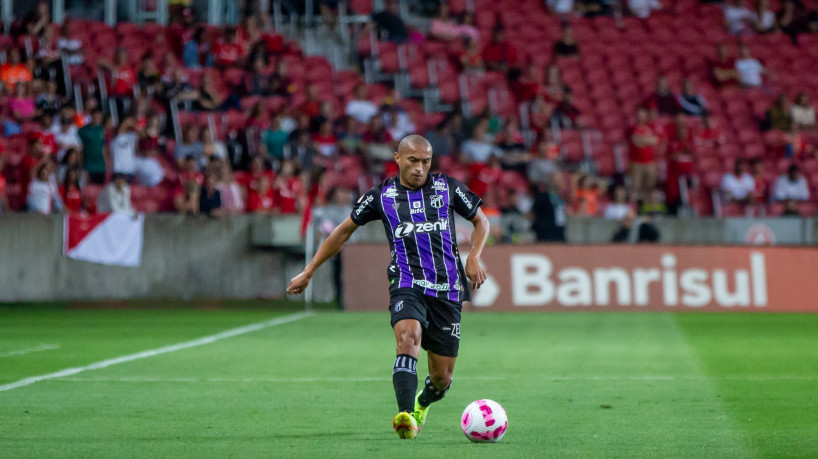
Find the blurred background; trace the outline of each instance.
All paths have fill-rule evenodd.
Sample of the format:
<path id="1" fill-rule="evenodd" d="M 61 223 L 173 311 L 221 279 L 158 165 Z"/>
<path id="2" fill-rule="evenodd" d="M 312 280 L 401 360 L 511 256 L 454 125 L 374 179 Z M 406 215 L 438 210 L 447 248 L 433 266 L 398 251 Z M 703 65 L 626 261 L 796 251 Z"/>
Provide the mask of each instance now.
<path id="1" fill-rule="evenodd" d="M 0 153 L 0 302 L 145 298 L 277 298 L 323 237 L 347 216 L 358 196 L 397 171 L 391 156 L 400 138 L 415 133 L 425 135 L 435 148 L 434 168 L 460 179 L 483 198 L 492 227 L 489 243 L 498 248 L 536 244 L 663 244 L 677 257 L 683 245 L 810 245 L 814 243 L 818 179 L 818 144 L 813 101 L 818 94 L 818 6 L 814 1 L 580 0 L 537 1 L 423 0 L 109 1 L 59 0 L 38 3 L 1 1 L 0 63 L 2 134 Z M 324 269 L 309 299 L 341 302 L 343 265 L 339 258 Z M 357 233 L 355 242 L 383 244 L 382 228 L 373 224 Z M 623 256 L 658 266 L 664 251 L 640 251 L 637 246 Z M 460 221 L 458 237 L 467 247 L 469 224 Z M 692 265 L 711 263 L 706 251 Z M 730 260 L 748 260 L 749 247 Z"/>

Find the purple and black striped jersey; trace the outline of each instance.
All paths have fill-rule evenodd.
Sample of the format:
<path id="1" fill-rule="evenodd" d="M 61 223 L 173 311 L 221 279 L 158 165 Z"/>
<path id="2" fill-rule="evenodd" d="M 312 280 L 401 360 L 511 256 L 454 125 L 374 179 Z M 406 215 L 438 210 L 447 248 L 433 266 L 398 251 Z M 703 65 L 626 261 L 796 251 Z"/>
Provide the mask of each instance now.
<path id="1" fill-rule="evenodd" d="M 470 300 L 469 286 L 460 258 L 456 242 L 454 212 L 469 220 L 473 219 L 483 201 L 460 181 L 440 173 L 430 173 L 425 184 L 417 190 L 411 190 L 401 185 L 397 177 L 388 179 L 370 190 L 360 198 L 349 218 L 358 226 L 380 219 L 383 223 L 391 248 L 391 260 L 388 270 L 390 289 L 405 288 L 409 287 L 418 289 L 427 295 L 459 302 Z"/>

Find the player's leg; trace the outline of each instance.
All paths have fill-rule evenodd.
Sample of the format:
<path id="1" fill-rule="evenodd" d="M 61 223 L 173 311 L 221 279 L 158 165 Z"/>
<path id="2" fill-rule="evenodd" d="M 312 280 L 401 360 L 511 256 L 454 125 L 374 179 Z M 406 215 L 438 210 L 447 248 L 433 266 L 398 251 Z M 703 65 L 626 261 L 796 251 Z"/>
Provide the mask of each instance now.
<path id="1" fill-rule="evenodd" d="M 427 302 L 431 303 L 428 311 L 429 325 L 423 332 L 421 342 L 423 348 L 427 350 L 429 372 L 422 390 L 416 397 L 413 415 L 417 421 L 419 429 L 425 423 L 429 406 L 443 398 L 451 385 L 452 375 L 459 349 L 461 304 L 455 302 L 430 298 Z"/>
<path id="2" fill-rule="evenodd" d="M 396 341 L 396 358 L 393 368 L 393 383 L 399 411 L 412 412 L 414 407 L 414 398 L 417 388 L 417 379 L 416 366 L 420 348 L 422 330 L 420 322 L 415 319 L 404 319 L 396 322 L 393 328 Z"/>
<path id="3" fill-rule="evenodd" d="M 417 398 L 417 402 L 423 407 L 428 407 L 430 404 L 440 400 L 444 397 L 451 385 L 453 371 L 455 365 L 456 357 L 442 356 L 430 351 L 427 351 L 429 372 L 423 390 Z"/>
<path id="4" fill-rule="evenodd" d="M 393 420 L 393 427 L 401 439 L 411 439 L 415 437 L 418 431 L 418 425 L 416 420 L 411 414 L 414 408 L 414 395 L 418 386 L 416 370 L 417 359 L 419 355 L 421 334 L 421 326 L 419 321 L 415 319 L 404 319 L 395 323 L 393 327 L 396 340 L 396 357 L 392 374 L 393 384 L 399 412 Z"/>
<path id="5" fill-rule="evenodd" d="M 418 430 L 416 420 L 410 415 L 414 408 L 414 401 L 418 383 L 417 379 L 416 366 L 420 350 L 423 327 L 427 325 L 426 318 L 426 312 L 422 301 L 421 294 L 410 289 L 401 289 L 393 293 L 390 303 L 391 321 L 396 341 L 396 357 L 392 373 L 393 385 L 398 406 L 399 412 L 393 421 L 393 426 L 401 438 L 414 438 Z"/>

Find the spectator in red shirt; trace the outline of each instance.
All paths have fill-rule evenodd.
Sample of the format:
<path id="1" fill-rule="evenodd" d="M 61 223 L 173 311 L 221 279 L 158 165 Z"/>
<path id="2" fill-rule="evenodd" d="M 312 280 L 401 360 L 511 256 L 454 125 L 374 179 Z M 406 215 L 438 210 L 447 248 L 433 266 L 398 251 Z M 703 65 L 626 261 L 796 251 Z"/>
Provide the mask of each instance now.
<path id="1" fill-rule="evenodd" d="M 752 194 L 754 202 L 758 204 L 764 204 L 769 200 L 771 188 L 771 185 L 769 181 L 766 177 L 765 165 L 763 159 L 763 158 L 756 157 L 750 160 L 752 175 L 755 181 L 755 188 Z"/>
<path id="2" fill-rule="evenodd" d="M 129 98 L 133 97 L 133 90 L 138 78 L 137 73 L 128 61 L 128 57 L 127 50 L 121 48 L 116 51 L 115 61 L 113 63 L 103 58 L 99 59 L 98 64 L 103 67 L 112 72 L 110 88 L 109 89 L 109 95 L 113 97 L 118 97 Z"/>
<path id="3" fill-rule="evenodd" d="M 274 183 L 273 187 L 275 195 L 275 200 L 281 214 L 295 214 L 299 212 L 303 206 L 303 185 L 301 180 L 296 173 L 296 165 L 293 160 L 283 162 L 281 171 Z"/>
<path id="4" fill-rule="evenodd" d="M 189 181 L 192 181 L 199 185 L 202 185 L 204 181 L 204 176 L 199 171 L 199 166 L 196 157 L 192 155 L 188 155 L 179 161 L 181 169 L 178 175 L 180 186 Z"/>
<path id="5" fill-rule="evenodd" d="M 252 179 L 252 186 L 249 188 L 247 202 L 247 213 L 260 213 L 267 214 L 272 213 L 275 207 L 275 198 L 273 190 L 270 184 L 270 180 L 264 174 Z"/>
<path id="6" fill-rule="evenodd" d="M 716 60 L 710 63 L 710 71 L 713 84 L 718 88 L 730 87 L 739 85 L 739 75 L 735 65 L 735 59 L 731 57 L 725 44 L 721 43 L 717 47 Z"/>
<path id="7" fill-rule="evenodd" d="M 647 111 L 643 106 L 636 109 L 636 123 L 630 134 L 630 173 L 634 196 L 638 199 L 643 198 L 647 192 L 655 187 L 656 179 L 656 167 L 655 160 L 656 148 L 659 143 L 659 139 L 654 130 L 650 125 Z"/>
<path id="8" fill-rule="evenodd" d="M 125 49 L 121 48 L 116 51 L 115 62 L 111 62 L 103 58 L 98 59 L 98 64 L 111 72 L 111 79 L 109 91 L 109 96 L 116 100 L 117 108 L 121 116 L 129 111 L 134 93 L 134 88 L 138 80 L 138 76 L 136 70 L 132 67 L 128 61 L 128 55 Z"/>
<path id="9" fill-rule="evenodd" d="M 58 151 L 58 146 L 55 135 L 51 131 L 54 117 L 52 113 L 47 111 L 42 114 L 39 118 L 39 124 L 37 130 L 30 135 L 37 136 L 42 143 L 43 151 L 46 155 L 56 155 Z"/>
<path id="10" fill-rule="evenodd" d="M 44 145 L 42 143 L 41 138 L 36 132 L 29 136 L 28 153 L 22 160 L 20 166 L 20 174 L 19 178 L 22 185 L 22 190 L 27 190 L 35 168 L 43 159 L 47 158 Z"/>
<path id="11" fill-rule="evenodd" d="M 555 109 L 554 105 L 542 92 L 536 96 L 530 107 L 530 123 L 534 131 L 540 134 L 550 129 L 550 121 Z"/>
<path id="12" fill-rule="evenodd" d="M 523 75 L 511 83 L 511 89 L 513 90 L 518 103 L 531 100 L 537 95 L 541 88 L 541 79 L 538 74 L 538 66 L 531 64 L 526 69 Z"/>
<path id="13" fill-rule="evenodd" d="M 499 187 L 503 171 L 500 158 L 492 154 L 485 164 L 475 162 L 469 166 L 470 172 L 470 179 L 468 183 L 469 189 L 479 196 L 483 197 L 490 188 Z"/>
<path id="14" fill-rule="evenodd" d="M 565 94 L 568 88 L 564 83 L 559 68 L 555 65 L 551 65 L 547 68 L 544 89 L 546 98 L 553 104 L 557 104 L 562 101 Z"/>
<path id="15" fill-rule="evenodd" d="M 337 151 L 337 139 L 333 132 L 332 126 L 332 122 L 328 120 L 324 120 L 319 127 L 319 131 L 312 136 L 312 140 L 320 155 L 326 158 L 335 158 Z"/>
<path id="16" fill-rule="evenodd" d="M 498 27 L 492 31 L 491 41 L 485 46 L 482 52 L 482 58 L 488 70 L 505 73 L 510 69 L 515 67 L 517 63 L 517 51 L 509 42 L 505 40 L 503 29 Z"/>
<path id="17" fill-rule="evenodd" d="M 459 58 L 460 64 L 464 72 L 478 75 L 482 75 L 485 70 L 485 66 L 481 52 L 476 41 L 468 37 L 463 39 L 464 49 Z"/>
<path id="18" fill-rule="evenodd" d="M 65 177 L 62 185 L 59 190 L 64 205 L 67 212 L 81 212 L 83 201 L 80 183 L 81 174 L 79 168 L 69 168 L 65 173 Z"/>
<path id="19" fill-rule="evenodd" d="M 692 137 L 688 128 L 684 115 L 679 114 L 675 119 L 673 130 L 673 135 L 668 144 L 668 154 L 669 156 L 666 185 L 666 201 L 670 209 L 671 213 L 675 214 L 679 207 L 681 198 L 680 185 L 680 180 L 685 180 L 690 188 L 696 184 L 694 172 L 692 145 Z"/>
<path id="20" fill-rule="evenodd" d="M 236 38 L 236 31 L 234 27 L 226 27 L 224 33 L 223 38 L 218 40 L 214 48 L 215 62 L 218 67 L 226 68 L 227 67 L 237 67 L 242 65 L 242 61 L 244 54 L 244 50 L 242 46 Z"/>
<path id="21" fill-rule="evenodd" d="M 307 115 L 312 119 L 318 117 L 321 112 L 321 102 L 318 96 L 318 90 L 317 86 L 310 84 L 306 89 L 306 100 L 299 109 L 303 113 Z"/>
<path id="22" fill-rule="evenodd" d="M 714 121 L 710 114 L 705 113 L 702 119 L 702 125 L 699 131 L 694 138 L 695 147 L 700 154 L 703 152 L 709 152 L 713 153 L 717 147 L 725 143 L 726 139 L 721 129 Z"/>
<path id="23" fill-rule="evenodd" d="M 272 184 L 275 177 L 273 171 L 272 171 L 266 167 L 265 160 L 261 154 L 257 154 L 251 158 L 249 166 L 249 174 L 243 185 L 247 188 L 248 192 L 254 189 L 254 184 L 261 176 L 267 178 L 268 182 Z"/>
<path id="24" fill-rule="evenodd" d="M 676 97 L 671 91 L 667 77 L 665 75 L 661 75 L 657 78 L 656 87 L 656 91 L 645 101 L 645 105 L 650 108 L 655 107 L 660 115 L 674 115 L 680 108 Z"/>

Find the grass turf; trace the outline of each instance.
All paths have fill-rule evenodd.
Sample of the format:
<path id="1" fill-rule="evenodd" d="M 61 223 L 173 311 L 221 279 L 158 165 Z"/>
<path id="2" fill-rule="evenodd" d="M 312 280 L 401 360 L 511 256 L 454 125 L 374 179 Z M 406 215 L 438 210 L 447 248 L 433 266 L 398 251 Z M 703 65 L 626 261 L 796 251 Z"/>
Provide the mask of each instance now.
<path id="1" fill-rule="evenodd" d="M 314 457 L 411 456 L 418 457 L 813 457 L 818 449 L 815 388 L 818 381 L 818 315 L 611 313 L 533 314 L 465 314 L 462 323 L 462 343 L 453 386 L 446 399 L 432 407 L 426 426 L 415 441 L 401 441 L 390 428 L 396 409 L 389 375 L 395 348 L 386 313 L 321 313 L 301 320 L 191 348 L 0 392 L 0 457 Z M 259 310 L 67 310 L 0 308 L 0 384 L 176 343 L 290 313 Z M 463 407 L 476 398 L 492 398 L 507 408 L 510 428 L 501 442 L 493 445 L 468 443 L 457 425 Z"/>

